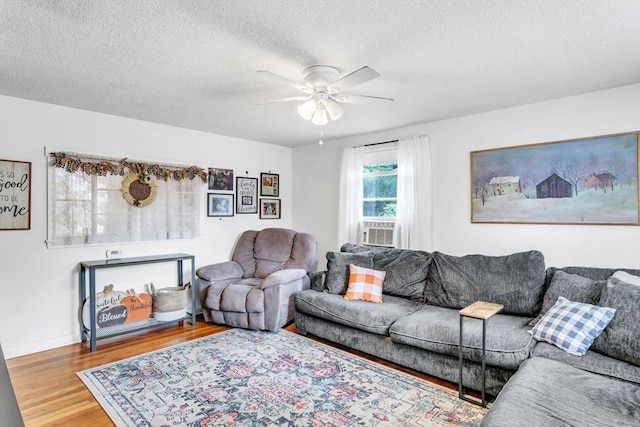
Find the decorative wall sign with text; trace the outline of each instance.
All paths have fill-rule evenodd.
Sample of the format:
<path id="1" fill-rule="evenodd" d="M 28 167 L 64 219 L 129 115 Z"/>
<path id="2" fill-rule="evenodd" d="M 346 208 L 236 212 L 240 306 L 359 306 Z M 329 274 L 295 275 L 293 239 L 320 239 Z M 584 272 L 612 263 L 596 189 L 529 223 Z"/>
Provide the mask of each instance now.
<path id="1" fill-rule="evenodd" d="M 4 160 L 0 159 L 0 230 L 26 230 L 30 229 L 31 162 Z"/>
<path id="2" fill-rule="evenodd" d="M 258 214 L 258 178 L 238 177 L 236 179 L 236 213 L 241 214 Z"/>

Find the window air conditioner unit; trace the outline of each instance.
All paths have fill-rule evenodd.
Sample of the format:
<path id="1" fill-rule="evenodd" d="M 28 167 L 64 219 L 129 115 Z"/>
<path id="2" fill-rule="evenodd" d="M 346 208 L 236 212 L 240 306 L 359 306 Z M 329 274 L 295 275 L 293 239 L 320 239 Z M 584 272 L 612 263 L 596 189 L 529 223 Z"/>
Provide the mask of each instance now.
<path id="1" fill-rule="evenodd" d="M 363 226 L 362 241 L 363 245 L 387 247 L 393 247 L 394 231 L 394 222 L 372 221 L 364 221 Z"/>

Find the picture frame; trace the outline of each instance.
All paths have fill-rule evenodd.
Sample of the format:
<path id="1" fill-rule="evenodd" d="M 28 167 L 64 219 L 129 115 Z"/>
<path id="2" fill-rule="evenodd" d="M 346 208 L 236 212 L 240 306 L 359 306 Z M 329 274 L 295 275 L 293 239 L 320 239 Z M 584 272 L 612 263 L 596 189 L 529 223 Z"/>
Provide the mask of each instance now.
<path id="1" fill-rule="evenodd" d="M 236 214 L 258 214 L 258 178 L 244 177 L 236 177 Z"/>
<path id="2" fill-rule="evenodd" d="M 639 131 L 632 132 L 476 151 L 470 152 L 471 182 L 471 223 L 577 224 L 584 225 L 640 225 L 639 158 Z"/>
<path id="3" fill-rule="evenodd" d="M 269 173 L 261 173 L 260 176 L 260 195 L 270 197 L 279 197 L 279 174 Z"/>
<path id="4" fill-rule="evenodd" d="M 234 216 L 234 195 L 226 193 L 208 193 L 207 210 L 207 217 L 230 217 Z"/>
<path id="5" fill-rule="evenodd" d="M 260 198 L 260 219 L 281 219 L 281 199 L 265 198 Z"/>
<path id="6" fill-rule="evenodd" d="M 31 183 L 32 169 L 31 162 L 0 159 L 0 226 L 0 230 L 29 230 L 31 217 Z"/>
<path id="7" fill-rule="evenodd" d="M 234 173 L 233 169 L 213 168 L 208 168 L 208 190 L 227 191 L 234 191 Z"/>

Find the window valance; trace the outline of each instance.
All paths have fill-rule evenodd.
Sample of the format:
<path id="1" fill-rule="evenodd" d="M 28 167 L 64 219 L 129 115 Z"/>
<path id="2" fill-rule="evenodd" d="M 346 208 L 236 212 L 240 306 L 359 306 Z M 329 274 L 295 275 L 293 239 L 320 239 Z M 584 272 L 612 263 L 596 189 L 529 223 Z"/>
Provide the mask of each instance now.
<path id="1" fill-rule="evenodd" d="M 165 181 L 169 179 L 178 180 L 188 179 L 192 180 L 199 177 L 203 182 L 207 182 L 207 172 L 203 169 L 196 166 L 177 166 L 167 165 L 137 161 L 130 161 L 126 157 L 119 160 L 104 158 L 96 158 L 91 156 L 61 152 L 54 152 L 49 155 L 52 157 L 52 166 L 64 169 L 70 172 L 82 171 L 89 175 L 105 176 L 110 175 L 118 175 L 123 176 L 127 173 L 136 173 L 155 176 L 156 178 Z"/>

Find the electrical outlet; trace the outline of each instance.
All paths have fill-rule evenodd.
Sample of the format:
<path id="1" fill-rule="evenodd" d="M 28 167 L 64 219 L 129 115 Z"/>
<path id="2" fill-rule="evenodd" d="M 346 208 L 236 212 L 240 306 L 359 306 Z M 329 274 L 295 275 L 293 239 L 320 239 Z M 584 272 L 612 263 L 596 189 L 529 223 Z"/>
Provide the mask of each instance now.
<path id="1" fill-rule="evenodd" d="M 110 249 L 106 251 L 106 258 L 110 259 L 115 258 L 120 258 L 122 255 L 122 250 L 120 249 Z"/>

